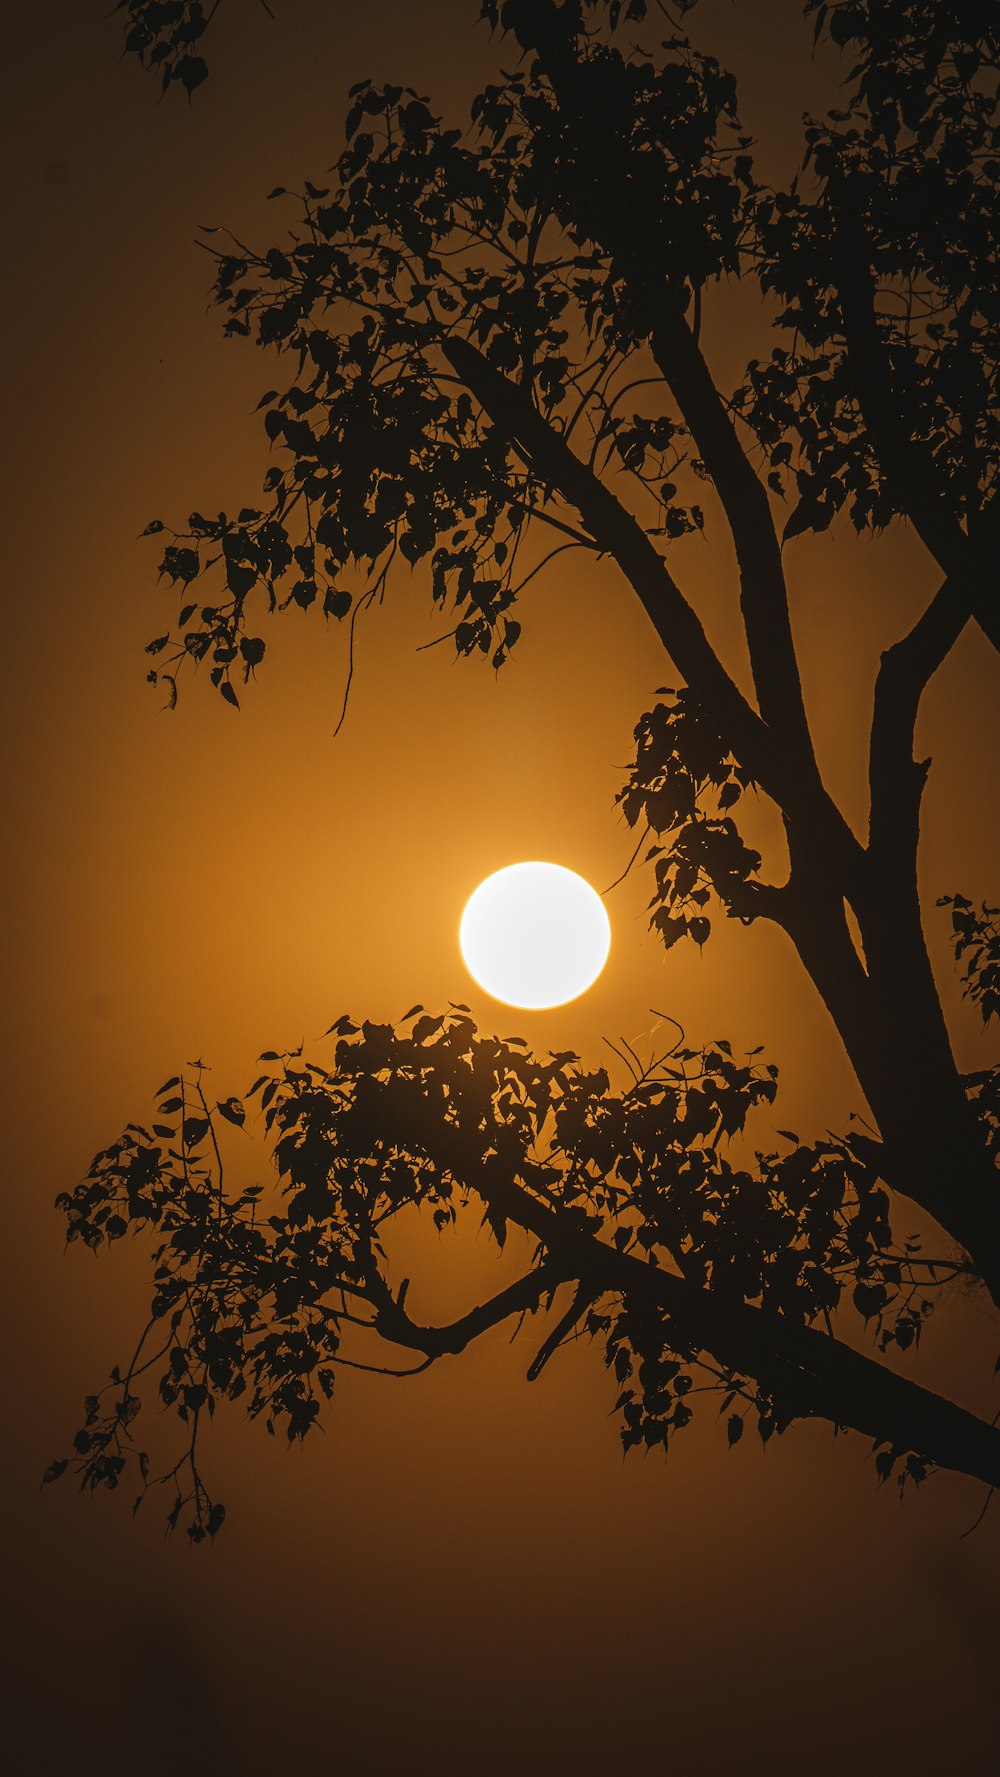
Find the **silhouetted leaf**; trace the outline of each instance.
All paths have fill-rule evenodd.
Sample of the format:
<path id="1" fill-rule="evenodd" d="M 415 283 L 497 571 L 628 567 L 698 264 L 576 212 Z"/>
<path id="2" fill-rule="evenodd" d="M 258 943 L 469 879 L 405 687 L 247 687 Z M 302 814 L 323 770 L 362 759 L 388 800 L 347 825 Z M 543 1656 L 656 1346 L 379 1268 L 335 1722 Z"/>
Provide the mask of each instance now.
<path id="1" fill-rule="evenodd" d="M 177 76 L 189 95 L 207 78 L 208 72 L 207 64 L 201 57 L 186 56 L 180 61 L 177 71 Z"/>

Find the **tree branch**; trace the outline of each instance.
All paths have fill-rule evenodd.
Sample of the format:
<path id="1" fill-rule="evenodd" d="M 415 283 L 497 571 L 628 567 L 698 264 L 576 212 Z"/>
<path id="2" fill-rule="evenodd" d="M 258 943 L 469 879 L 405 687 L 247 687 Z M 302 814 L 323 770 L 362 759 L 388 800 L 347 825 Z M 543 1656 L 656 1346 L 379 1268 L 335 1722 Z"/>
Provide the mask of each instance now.
<path id="1" fill-rule="evenodd" d="M 837 1339 L 734 1298 L 726 1299 L 718 1287 L 702 1288 L 643 1259 L 614 1250 L 596 1236 L 562 1224 L 560 1216 L 513 1181 L 491 1190 L 482 1168 L 470 1186 L 530 1231 L 575 1275 L 644 1304 L 671 1321 L 679 1344 L 709 1352 L 727 1371 L 752 1377 L 797 1417 L 820 1417 L 903 1451 L 910 1451 L 991 1485 L 1000 1485 L 1000 1429 L 903 1377 Z"/>
<path id="2" fill-rule="evenodd" d="M 789 617 L 781 555 L 767 495 L 741 445 L 696 340 L 685 319 L 676 275 L 650 280 L 648 239 L 607 193 L 640 173 L 635 151 L 623 146 L 617 180 L 581 181 L 577 206 L 582 226 L 623 277 L 655 361 L 673 395 L 721 501 L 733 538 L 741 579 L 741 603 L 756 692 L 762 719 L 795 748 L 806 771 L 819 783 L 819 775 L 804 705 Z M 586 136 L 592 129 L 587 91 L 581 87 L 577 42 L 581 21 L 577 7 L 556 8 L 551 0 L 535 0 L 507 8 L 519 44 L 533 50 L 564 115 Z"/>
<path id="3" fill-rule="evenodd" d="M 625 142 L 616 141 L 615 178 L 580 179 L 573 219 L 595 243 L 624 282 L 638 332 L 647 336 L 655 361 L 673 395 L 721 501 L 733 538 L 741 578 L 741 606 L 759 710 L 773 744 L 758 746 L 747 731 L 746 711 L 735 708 L 732 681 L 711 686 L 716 716 L 735 754 L 789 817 L 795 819 L 828 870 L 834 870 L 848 892 L 860 890 L 864 852 L 822 783 L 806 715 L 791 629 L 780 550 L 767 495 L 741 445 L 683 312 L 684 268 L 676 265 L 676 252 L 651 252 L 647 234 L 635 228 L 635 213 L 615 200 L 623 186 L 643 190 L 646 162 Z M 578 48 L 583 22 L 579 6 L 546 0 L 507 0 L 503 21 L 522 48 L 533 52 L 568 124 L 575 125 L 582 143 L 592 139 L 592 94 Z M 706 673 L 695 677 L 678 650 L 685 642 L 675 612 L 663 623 L 621 555 L 611 548 L 644 602 L 669 653 L 698 695 L 707 701 Z M 712 653 L 698 625 L 702 648 Z M 712 654 L 713 675 L 722 668 Z"/>
<path id="4" fill-rule="evenodd" d="M 713 650 L 702 624 L 639 522 L 575 453 L 517 386 L 495 369 L 471 342 L 451 335 L 440 342 L 444 355 L 491 420 L 526 453 L 535 473 L 581 514 L 582 522 L 603 552 L 611 556 L 638 596 L 663 645 L 684 678 L 717 723 L 731 750 L 765 792 L 810 835 L 829 864 L 839 870 L 848 884 L 857 883 L 864 866 L 864 850 L 821 785 L 803 777 L 794 754 L 752 708 Z"/>
<path id="5" fill-rule="evenodd" d="M 910 631 L 883 653 L 875 689 L 869 765 L 870 805 L 869 851 L 879 865 L 895 856 L 916 857 L 920 800 L 929 762 L 917 763 L 912 757 L 915 726 L 922 692 L 959 638 L 972 612 L 968 585 L 977 578 L 995 576 L 995 548 L 1000 535 L 1000 498 L 993 496 L 970 539 L 961 534 L 962 566 L 947 578 Z"/>
<path id="6" fill-rule="evenodd" d="M 758 702 L 763 719 L 796 748 L 804 765 L 818 780 L 819 774 L 804 704 L 790 621 L 780 548 L 766 492 L 743 449 L 694 336 L 676 304 L 667 298 L 657 305 L 658 319 L 649 338 L 652 354 L 673 395 L 721 501 L 734 542 L 741 580 L 741 606 Z"/>
<path id="7" fill-rule="evenodd" d="M 446 1355 L 456 1355 L 481 1334 L 513 1315 L 535 1310 L 545 1295 L 554 1291 L 566 1276 L 555 1261 L 549 1261 L 527 1273 L 485 1303 L 446 1326 L 425 1326 L 414 1322 L 404 1310 L 405 1282 L 395 1298 L 380 1273 L 373 1267 L 365 1277 L 376 1310 L 374 1326 L 382 1336 L 395 1345 L 421 1352 L 430 1360 Z"/>
<path id="8" fill-rule="evenodd" d="M 837 220 L 838 248 L 836 262 L 837 292 L 849 362 L 857 370 L 852 379 L 855 397 L 894 498 L 928 550 L 952 584 L 951 599 L 975 619 L 994 647 L 1000 650 L 1000 599 L 997 595 L 995 565 L 989 573 L 985 589 L 967 570 L 969 538 L 950 510 L 930 460 L 902 423 L 901 406 L 894 393 L 887 355 L 878 324 L 875 302 L 876 286 L 863 232 L 857 222 L 842 213 Z M 846 193 L 841 201 L 845 212 L 849 199 Z"/>
<path id="9" fill-rule="evenodd" d="M 548 1361 L 574 1328 L 595 1299 L 595 1287 L 586 1279 L 579 1285 L 569 1306 L 554 1328 L 546 1337 L 527 1370 L 526 1377 L 529 1382 L 536 1381 Z"/>

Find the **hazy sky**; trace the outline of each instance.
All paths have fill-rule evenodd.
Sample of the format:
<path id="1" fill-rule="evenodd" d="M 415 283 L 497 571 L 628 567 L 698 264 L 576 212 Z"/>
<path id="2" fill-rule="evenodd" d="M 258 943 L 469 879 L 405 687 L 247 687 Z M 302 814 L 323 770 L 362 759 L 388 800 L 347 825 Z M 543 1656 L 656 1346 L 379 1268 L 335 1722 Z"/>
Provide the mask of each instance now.
<path id="1" fill-rule="evenodd" d="M 1000 1507 L 972 1539 L 957 1540 L 982 1506 L 981 1489 L 939 1477 L 903 1509 L 875 1484 L 864 1444 L 813 1426 L 729 1453 L 710 1404 L 668 1459 L 622 1459 L 600 1350 L 575 1345 L 527 1386 L 530 1335 L 511 1348 L 504 1333 L 412 1384 L 345 1374 L 322 1434 L 291 1452 L 227 1414 L 207 1460 L 231 1522 L 210 1552 L 163 1539 L 159 1498 L 131 1522 L 127 1501 L 36 1485 L 77 1424 L 81 1399 L 125 1352 L 143 1303 L 145 1253 L 65 1254 L 52 1200 L 189 1057 L 205 1056 L 218 1098 L 249 1085 L 260 1049 L 312 1041 L 345 1009 L 381 1018 L 465 998 L 484 1025 L 598 1058 L 603 1035 L 649 1046 L 658 1006 L 682 1021 L 691 1039 L 765 1045 L 784 1072 L 775 1124 L 816 1134 L 861 1104 L 835 1039 L 780 934 L 737 927 L 666 958 L 644 927 L 649 886 L 637 875 L 610 897 L 613 955 L 597 986 L 576 1005 L 545 1013 L 501 1013 L 464 974 L 455 935 L 463 901 L 486 872 L 522 857 L 551 857 L 605 887 L 624 869 L 633 839 L 612 808 L 638 716 L 672 673 L 628 590 L 581 555 L 525 595 L 523 640 L 501 677 L 422 644 L 441 632 L 422 576 L 401 575 L 363 633 L 347 725 L 334 741 L 346 666 L 343 633 L 294 611 L 267 629 L 268 657 L 239 717 L 190 679 L 172 716 L 145 683 L 144 644 L 175 615 L 142 526 L 250 499 L 267 464 L 255 406 L 272 370 L 251 346 L 222 341 L 195 226 L 220 223 L 268 245 L 283 224 L 266 191 L 320 176 L 337 153 L 347 86 L 364 75 L 404 79 L 460 113 L 496 57 L 469 1 L 301 1 L 226 7 L 208 41 L 211 80 L 191 106 L 118 58 L 119 26 L 99 0 L 49 0 L 7 22 L 5 388 L 11 455 L 5 477 L 3 682 L 9 890 L 4 935 L 9 1548 L 15 1770 L 171 1773 L 451 1773 L 760 1772 L 893 1777 L 912 1764 L 985 1771 L 994 1733 Z M 865 722 L 878 655 L 934 582 L 907 540 L 860 548 L 837 536 L 789 545 L 794 618 L 824 766 L 853 819 L 863 812 Z M 920 745 L 934 756 L 922 865 L 925 893 L 996 894 L 996 850 L 983 860 L 981 781 L 998 748 L 996 659 L 968 635 L 930 693 Z M 799 110 L 834 94 L 829 61 L 813 64 L 795 5 L 707 2 L 699 34 L 745 75 L 744 119 L 767 140 L 766 169 L 791 171 Z M 967 1300 L 929 1326 L 921 1376 L 988 1415 L 995 1327 Z M 495 1273 L 486 1239 L 426 1237 L 413 1257 L 428 1313 L 463 1307 Z M 677 549 L 677 572 L 732 660 L 733 563 L 718 534 Z M 754 315 L 727 297 L 708 309 L 706 350 L 723 370 L 748 356 Z M 942 926 L 932 939 L 963 1062 L 984 1066 L 991 1055 L 956 990 Z M 267 1163 L 248 1139 L 248 1178 Z"/>

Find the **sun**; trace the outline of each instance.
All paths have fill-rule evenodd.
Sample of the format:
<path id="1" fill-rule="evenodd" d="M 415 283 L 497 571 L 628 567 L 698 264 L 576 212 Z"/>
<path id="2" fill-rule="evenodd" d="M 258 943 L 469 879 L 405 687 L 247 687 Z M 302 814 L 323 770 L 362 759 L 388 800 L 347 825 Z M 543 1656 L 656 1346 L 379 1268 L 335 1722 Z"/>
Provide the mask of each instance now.
<path id="1" fill-rule="evenodd" d="M 597 980 L 609 954 L 611 935 L 609 920 L 600 896 L 582 876 L 562 866 L 543 861 L 527 861 L 508 866 L 485 879 L 469 898 L 462 916 L 459 936 L 462 955 L 471 975 L 487 993 L 506 1004 L 529 1009 L 551 1008 L 577 998 Z"/>

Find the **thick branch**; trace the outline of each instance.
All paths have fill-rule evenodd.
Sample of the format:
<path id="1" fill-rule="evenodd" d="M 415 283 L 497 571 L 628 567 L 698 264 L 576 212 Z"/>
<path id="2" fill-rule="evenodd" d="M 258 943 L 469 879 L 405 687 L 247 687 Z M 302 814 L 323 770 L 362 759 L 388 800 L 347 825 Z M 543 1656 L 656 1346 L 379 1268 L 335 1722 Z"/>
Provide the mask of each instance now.
<path id="1" fill-rule="evenodd" d="M 376 1310 L 375 1327 L 390 1343 L 422 1353 L 430 1360 L 460 1352 L 479 1335 L 517 1314 L 534 1310 L 564 1282 L 575 1280 L 579 1285 L 572 1304 L 542 1347 L 528 1374 L 534 1375 L 590 1301 L 609 1291 L 668 1319 L 664 1334 L 678 1346 L 708 1353 L 726 1370 L 752 1379 L 793 1417 L 817 1417 L 993 1485 L 1000 1485 L 1000 1430 L 831 1336 L 756 1307 L 714 1285 L 705 1289 L 644 1259 L 621 1253 L 512 1180 L 508 1164 L 494 1153 L 466 1181 L 485 1203 L 537 1238 L 548 1255 L 540 1265 L 447 1327 L 427 1327 L 414 1322 L 404 1309 L 405 1283 L 395 1297 L 375 1266 L 366 1271 L 366 1291 Z"/>
<path id="2" fill-rule="evenodd" d="M 943 1466 L 996 1486 L 1000 1484 L 1000 1429 L 908 1380 L 829 1335 L 773 1315 L 737 1299 L 725 1299 L 717 1288 L 702 1288 L 632 1255 L 619 1253 L 593 1235 L 563 1226 L 562 1217 L 515 1183 L 505 1183 L 494 1194 L 494 1203 L 542 1241 L 562 1265 L 591 1281 L 668 1316 L 678 1343 L 709 1352 L 726 1370 L 752 1377 L 797 1417 L 820 1417 L 903 1451 L 913 1451 Z M 488 1188 L 481 1173 L 474 1187 L 482 1193 Z"/>
<path id="3" fill-rule="evenodd" d="M 819 779 L 791 630 L 781 553 L 767 495 L 742 447 L 701 352 L 686 321 L 673 301 L 657 303 L 657 320 L 649 339 L 653 356 L 670 389 L 722 503 L 733 538 L 741 579 L 741 606 L 757 697 L 763 718 L 797 750 L 803 765 Z"/>
<path id="4" fill-rule="evenodd" d="M 443 353 L 493 422 L 522 447 L 536 473 L 576 509 L 601 551 L 611 556 L 634 588 L 660 639 L 684 678 L 718 719 L 734 750 L 761 785 L 775 795 L 772 741 L 765 726 L 726 671 L 712 647 L 702 625 L 641 525 L 549 424 L 516 385 L 491 366 L 483 354 L 469 342 L 453 335 L 442 342 Z"/>
<path id="5" fill-rule="evenodd" d="M 914 854 L 906 869 L 896 863 L 888 870 L 870 855 L 865 898 L 857 905 L 867 967 L 861 964 L 850 935 L 839 890 L 809 858 L 800 863 L 791 830 L 792 876 L 772 907 L 771 916 L 786 930 L 832 1018 L 883 1139 L 882 1177 L 896 1190 L 923 1208 L 966 1250 L 991 1297 L 1000 1307 L 1000 1191 L 995 1167 L 957 1070 L 923 935 Z"/>
<path id="6" fill-rule="evenodd" d="M 969 584 L 995 577 L 995 551 L 1000 532 L 1000 500 L 993 497 L 970 538 L 961 537 L 962 565 L 944 582 L 911 630 L 882 655 L 875 691 L 869 767 L 870 793 L 870 852 L 878 865 L 901 856 L 910 868 L 916 856 L 920 799 L 927 768 L 912 759 L 914 734 L 921 694 L 960 636 L 970 615 Z"/>
<path id="7" fill-rule="evenodd" d="M 832 863 L 835 859 L 850 882 L 863 866 L 864 852 L 828 795 L 802 779 L 795 756 L 751 707 L 716 655 L 701 623 L 641 525 L 509 379 L 497 371 L 471 342 L 452 336 L 442 341 L 442 352 L 493 422 L 525 452 L 536 474 L 580 513 L 583 523 L 602 551 L 610 555 L 635 591 L 672 661 L 717 723 L 733 753 L 777 804 L 809 832 Z"/>
<path id="8" fill-rule="evenodd" d="M 892 858 L 904 858 L 912 869 L 916 857 L 919 832 L 919 809 L 929 761 L 914 761 L 913 748 L 916 720 L 922 691 L 957 640 L 968 618 L 968 610 L 950 578 L 945 582 L 913 628 L 882 654 L 875 688 L 869 762 L 870 813 L 869 822 L 869 850 L 876 867 L 887 866 Z"/>

